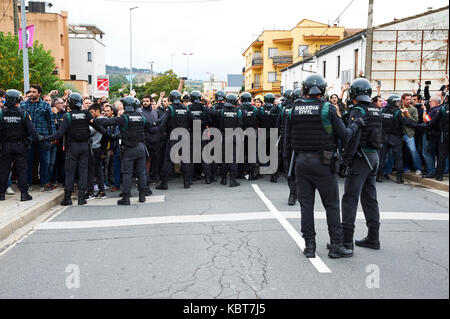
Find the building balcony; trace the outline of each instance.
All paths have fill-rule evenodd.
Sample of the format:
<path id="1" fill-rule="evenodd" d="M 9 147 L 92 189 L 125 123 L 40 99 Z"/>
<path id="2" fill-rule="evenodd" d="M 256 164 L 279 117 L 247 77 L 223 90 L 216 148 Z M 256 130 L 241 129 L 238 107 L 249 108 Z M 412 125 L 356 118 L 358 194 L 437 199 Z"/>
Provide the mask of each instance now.
<path id="1" fill-rule="evenodd" d="M 287 66 L 291 65 L 293 63 L 293 59 L 292 54 L 290 55 L 274 56 L 273 59 L 273 64 L 280 67 Z"/>
<path id="2" fill-rule="evenodd" d="M 262 87 L 262 83 L 260 82 L 254 82 L 256 83 L 252 83 L 252 89 L 261 89 Z"/>
<path id="3" fill-rule="evenodd" d="M 264 58 L 262 57 L 254 57 L 252 60 L 252 66 L 263 66 L 264 62 Z"/>

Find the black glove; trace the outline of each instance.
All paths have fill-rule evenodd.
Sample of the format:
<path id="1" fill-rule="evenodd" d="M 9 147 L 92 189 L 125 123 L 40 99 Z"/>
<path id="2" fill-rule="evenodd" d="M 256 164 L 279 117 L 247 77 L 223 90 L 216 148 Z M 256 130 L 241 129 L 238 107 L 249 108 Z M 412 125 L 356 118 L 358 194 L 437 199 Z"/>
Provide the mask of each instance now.
<path id="1" fill-rule="evenodd" d="M 366 123 L 362 118 L 358 118 L 355 120 L 354 121 L 360 128 L 362 127 L 366 127 L 367 124 Z"/>
<path id="2" fill-rule="evenodd" d="M 340 163 L 338 174 L 339 177 L 344 178 L 348 177 L 349 175 L 348 170 L 349 172 L 349 167 L 345 165 L 341 164 Z"/>

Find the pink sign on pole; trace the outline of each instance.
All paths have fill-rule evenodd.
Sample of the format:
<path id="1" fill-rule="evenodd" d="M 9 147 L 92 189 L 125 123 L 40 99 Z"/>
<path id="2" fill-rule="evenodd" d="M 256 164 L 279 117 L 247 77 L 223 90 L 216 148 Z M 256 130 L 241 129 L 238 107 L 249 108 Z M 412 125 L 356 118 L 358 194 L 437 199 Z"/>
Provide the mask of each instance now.
<path id="1" fill-rule="evenodd" d="M 33 45 L 34 40 L 34 36 L 35 26 L 33 25 L 29 25 L 31 26 L 27 26 L 26 30 L 27 44 L 27 48 L 32 47 Z M 19 48 L 20 50 L 23 48 L 22 33 L 22 29 L 19 29 Z"/>

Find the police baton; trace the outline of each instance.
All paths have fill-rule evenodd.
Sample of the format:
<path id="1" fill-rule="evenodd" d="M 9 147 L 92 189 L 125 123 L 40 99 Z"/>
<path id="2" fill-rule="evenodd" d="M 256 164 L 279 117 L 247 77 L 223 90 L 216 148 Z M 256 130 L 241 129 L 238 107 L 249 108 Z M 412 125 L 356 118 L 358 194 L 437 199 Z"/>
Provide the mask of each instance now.
<path id="1" fill-rule="evenodd" d="M 278 147 L 279 143 L 281 139 L 281 135 L 280 135 L 275 145 L 278 149 Z"/>
<path id="2" fill-rule="evenodd" d="M 288 174 L 289 179 L 292 175 L 293 168 L 294 164 L 295 157 L 295 153 L 293 150 L 292 153 L 291 158 Z"/>
<path id="3" fill-rule="evenodd" d="M 364 158 L 365 161 L 369 168 L 372 173 L 374 171 L 373 167 L 370 162 L 365 152 L 361 149 L 359 150 L 361 151 L 357 151 L 357 155 L 362 158 Z"/>
<path id="4" fill-rule="evenodd" d="M 148 150 L 145 144 L 144 147 L 147 159 L 148 158 L 150 158 L 150 155 Z"/>

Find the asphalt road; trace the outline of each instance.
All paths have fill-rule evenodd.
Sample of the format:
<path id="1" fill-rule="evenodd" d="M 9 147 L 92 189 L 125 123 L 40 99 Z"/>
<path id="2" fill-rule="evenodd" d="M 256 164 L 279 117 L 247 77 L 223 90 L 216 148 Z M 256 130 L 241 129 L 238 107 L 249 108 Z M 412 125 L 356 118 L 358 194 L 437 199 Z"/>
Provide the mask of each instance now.
<path id="1" fill-rule="evenodd" d="M 382 212 L 381 239 L 381 250 L 377 251 L 356 247 L 353 258 L 333 260 L 327 257 L 326 243 L 329 239 L 322 206 L 318 194 L 316 200 L 317 259 L 307 260 L 301 252 L 299 204 L 292 208 L 287 205 L 288 190 L 283 178 L 276 184 L 270 183 L 267 178 L 253 182 L 241 181 L 242 187 L 230 188 L 218 184 L 208 185 L 197 181 L 190 190 L 183 189 L 181 181 L 171 182 L 169 191 L 154 191 L 150 203 L 121 207 L 115 206 L 112 199 L 90 201 L 89 206 L 74 206 L 62 210 L 52 219 L 35 227 L 28 236 L 9 249 L 0 253 L 0 298 L 273 298 L 280 299 L 317 298 L 449 298 L 449 212 L 448 193 L 435 192 L 415 186 L 386 182 L 378 186 L 379 205 Z M 355 238 L 362 238 L 367 234 L 364 220 L 361 214 L 357 222 Z"/>

